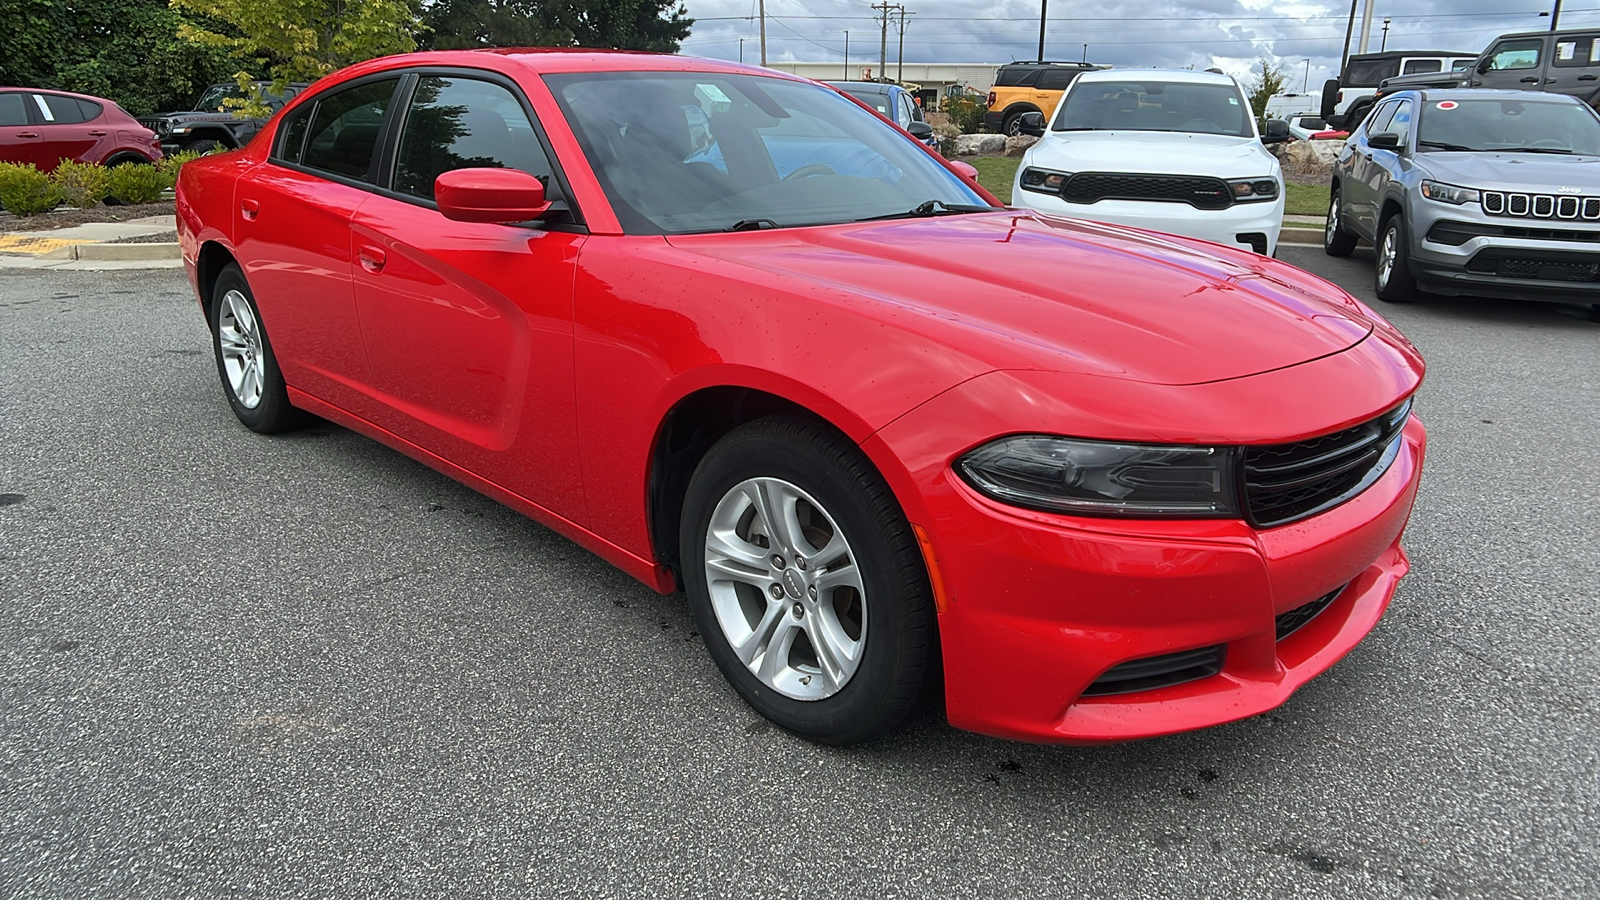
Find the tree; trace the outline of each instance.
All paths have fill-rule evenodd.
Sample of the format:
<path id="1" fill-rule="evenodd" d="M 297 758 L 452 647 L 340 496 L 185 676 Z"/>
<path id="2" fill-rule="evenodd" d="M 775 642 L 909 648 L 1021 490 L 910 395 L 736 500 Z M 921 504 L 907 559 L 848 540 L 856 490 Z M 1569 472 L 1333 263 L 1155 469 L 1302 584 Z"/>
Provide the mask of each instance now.
<path id="1" fill-rule="evenodd" d="M 1252 83 L 1248 97 L 1258 125 L 1264 122 L 1268 102 L 1270 98 L 1281 92 L 1285 83 L 1285 75 L 1282 67 L 1274 65 L 1269 58 L 1263 57 L 1260 62 L 1261 71 Z"/>
<path id="2" fill-rule="evenodd" d="M 422 15 L 427 29 L 421 43 L 434 50 L 494 46 L 570 46 L 676 52 L 680 43 L 689 33 L 694 20 L 686 16 L 686 8 L 675 0 L 435 0 Z"/>
<path id="3" fill-rule="evenodd" d="M 419 17 L 408 0 L 171 0 L 174 6 L 227 24 L 232 34 L 188 24 L 179 29 L 179 36 L 202 45 L 226 49 L 242 59 L 251 60 L 270 74 L 279 88 L 291 81 L 310 81 L 345 66 L 379 56 L 415 50 Z M 235 76 L 252 98 L 238 109 L 241 114 L 264 115 L 269 111 L 261 101 L 261 91 L 250 88 L 251 73 L 240 71 Z"/>
<path id="4" fill-rule="evenodd" d="M 0 31 L 0 84 L 60 89 L 107 97 L 137 116 L 165 109 L 186 108 L 208 84 L 229 78 L 239 66 L 224 50 L 178 39 L 177 32 L 188 20 L 184 14 L 168 8 L 166 0 L 0 0 L 0 19 L 9 25 Z"/>

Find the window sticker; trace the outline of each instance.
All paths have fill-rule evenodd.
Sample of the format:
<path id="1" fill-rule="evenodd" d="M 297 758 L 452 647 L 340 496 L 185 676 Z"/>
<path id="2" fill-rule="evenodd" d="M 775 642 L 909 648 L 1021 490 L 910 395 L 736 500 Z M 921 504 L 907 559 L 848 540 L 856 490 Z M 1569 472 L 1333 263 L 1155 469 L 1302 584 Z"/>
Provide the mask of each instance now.
<path id="1" fill-rule="evenodd" d="M 1436 109 L 1447 111 L 1457 109 L 1459 105 L 1456 101 L 1447 100 L 1436 103 Z"/>
<path id="2" fill-rule="evenodd" d="M 42 95 L 31 95 L 42 114 L 46 122 L 54 122 L 55 119 L 53 114 Z"/>
<path id="3" fill-rule="evenodd" d="M 1563 41 L 1557 43 L 1556 47 L 1557 51 L 1557 59 L 1564 61 L 1569 61 L 1574 58 L 1577 45 L 1577 41 Z"/>
<path id="4" fill-rule="evenodd" d="M 1238 106 L 1239 102 L 1237 98 L 1229 97 L 1228 100 L 1229 104 L 1233 106 Z"/>

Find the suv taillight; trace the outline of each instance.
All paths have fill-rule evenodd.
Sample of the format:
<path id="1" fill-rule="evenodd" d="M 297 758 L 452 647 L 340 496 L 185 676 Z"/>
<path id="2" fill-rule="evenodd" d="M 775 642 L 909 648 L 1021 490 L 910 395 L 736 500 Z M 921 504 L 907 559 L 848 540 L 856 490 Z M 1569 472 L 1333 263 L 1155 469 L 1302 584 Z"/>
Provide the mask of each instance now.
<path id="1" fill-rule="evenodd" d="M 988 93 L 987 98 L 986 105 L 991 107 L 995 105 L 996 101 L 996 92 L 992 90 Z"/>

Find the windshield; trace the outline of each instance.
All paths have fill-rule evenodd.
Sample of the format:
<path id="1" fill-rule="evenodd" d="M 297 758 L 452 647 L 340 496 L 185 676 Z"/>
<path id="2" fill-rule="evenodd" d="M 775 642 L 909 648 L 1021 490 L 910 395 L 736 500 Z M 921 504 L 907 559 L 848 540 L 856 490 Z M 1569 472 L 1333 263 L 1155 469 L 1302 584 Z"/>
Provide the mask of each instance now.
<path id="1" fill-rule="evenodd" d="M 623 72 L 546 75 L 546 80 L 577 137 L 625 231 L 630 233 L 671 234 L 838 223 L 905 213 L 937 200 L 928 210 L 938 214 L 986 203 L 979 195 L 892 126 L 827 87 L 761 76 L 700 73 Z"/>
<path id="2" fill-rule="evenodd" d="M 847 93 L 890 119 L 895 119 L 894 111 L 891 105 L 891 97 L 888 93 L 872 92 L 860 92 L 847 89 Z"/>
<path id="3" fill-rule="evenodd" d="M 1246 137 L 1255 137 L 1249 109 L 1236 85 L 1173 83 L 1156 81 L 1080 82 L 1068 94 L 1056 112 L 1053 131 L 1098 130 L 1189 132 Z"/>
<path id="4" fill-rule="evenodd" d="M 1417 146 L 1423 151 L 1472 151 L 1541 152 L 1591 156 L 1600 155 L 1600 118 L 1583 104 L 1511 99 L 1432 100 L 1423 104 Z"/>
<path id="5" fill-rule="evenodd" d="M 229 111 L 222 106 L 225 99 L 245 100 L 247 95 L 235 84 L 218 84 L 210 87 L 195 104 L 194 111 Z M 273 93 L 269 90 L 263 90 L 263 99 L 268 103 L 275 106 L 282 104 L 289 95 Z"/>

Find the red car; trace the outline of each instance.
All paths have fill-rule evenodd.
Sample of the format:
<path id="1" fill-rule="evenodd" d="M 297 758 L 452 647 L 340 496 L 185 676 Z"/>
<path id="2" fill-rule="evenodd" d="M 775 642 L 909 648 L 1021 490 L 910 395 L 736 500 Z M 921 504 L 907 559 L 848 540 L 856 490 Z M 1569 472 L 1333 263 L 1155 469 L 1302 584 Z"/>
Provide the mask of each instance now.
<path id="1" fill-rule="evenodd" d="M 150 163 L 163 157 L 158 137 L 110 100 L 85 95 L 38 89 L 0 87 L 0 161 L 33 164 L 42 171 L 52 172 L 62 159 L 112 166 L 127 162 Z"/>
<path id="2" fill-rule="evenodd" d="M 832 744 L 866 740 L 899 726 L 926 692 L 942 687 L 950 722 L 983 733 L 1033 741 L 1094 742 L 1147 737 L 1237 720 L 1276 707 L 1374 628 L 1408 566 L 1399 542 L 1416 494 L 1426 439 L 1410 405 L 1425 368 L 1414 346 L 1376 314 L 1332 285 L 1274 260 L 1193 240 L 1003 209 L 964 175 L 872 113 L 822 85 L 765 70 L 662 54 L 494 50 L 427 53 L 373 60 L 329 76 L 300 95 L 245 150 L 185 166 L 178 187 L 179 231 L 188 271 L 212 332 L 224 394 L 241 423 L 262 433 L 287 429 L 315 414 L 374 438 L 548 525 L 661 592 L 684 591 L 713 660 L 754 709 L 793 732 Z"/>

